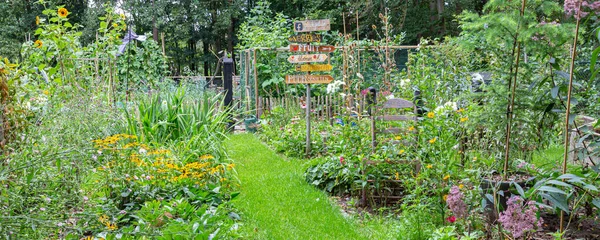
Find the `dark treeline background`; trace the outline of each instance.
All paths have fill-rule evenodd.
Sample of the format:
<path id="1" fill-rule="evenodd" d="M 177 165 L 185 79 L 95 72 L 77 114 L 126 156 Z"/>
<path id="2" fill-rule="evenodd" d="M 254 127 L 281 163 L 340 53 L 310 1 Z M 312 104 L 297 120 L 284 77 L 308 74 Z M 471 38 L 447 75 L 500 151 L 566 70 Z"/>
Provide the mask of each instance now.
<path id="1" fill-rule="evenodd" d="M 211 75 L 215 69 L 218 53 L 225 50 L 231 54 L 239 41 L 235 37 L 240 25 L 250 16 L 250 10 L 258 4 L 259 0 L 44 0 L 45 5 L 50 8 L 63 5 L 71 12 L 69 18 L 71 22 L 79 24 L 82 32 L 82 43 L 87 44 L 95 40 L 96 30 L 99 26 L 98 17 L 104 14 L 103 4 L 110 4 L 127 12 L 129 25 L 137 34 L 150 33 L 160 42 L 161 33 L 165 34 L 165 46 L 171 69 L 173 75 L 195 74 L 200 75 Z M 355 36 L 359 30 L 361 39 L 376 38 L 376 33 L 372 26 L 380 23 L 379 14 L 387 11 L 395 32 L 405 32 L 405 44 L 417 44 L 422 37 L 439 37 L 459 34 L 454 15 L 466 10 L 481 12 L 487 0 L 358 0 L 351 1 L 341 0 L 270 0 L 271 13 L 264 14 L 284 13 L 289 19 L 308 19 L 327 18 L 331 19 L 333 31 L 343 32 L 343 14 L 346 19 L 346 32 Z M 0 56 L 7 57 L 13 60 L 19 60 L 20 54 L 19 49 L 29 35 L 34 42 L 35 17 L 41 14 L 44 7 L 39 0 L 0 0 Z M 358 11 L 359 29 L 357 29 L 356 17 Z"/>

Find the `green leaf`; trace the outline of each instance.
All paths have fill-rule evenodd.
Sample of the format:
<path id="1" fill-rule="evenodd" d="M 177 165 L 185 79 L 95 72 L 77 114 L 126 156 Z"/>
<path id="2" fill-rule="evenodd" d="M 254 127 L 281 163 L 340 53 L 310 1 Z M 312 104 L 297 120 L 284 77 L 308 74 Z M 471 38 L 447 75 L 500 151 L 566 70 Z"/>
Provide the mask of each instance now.
<path id="1" fill-rule="evenodd" d="M 73 27 L 71 23 L 67 22 L 66 23 L 65 21 L 64 26 L 68 28 L 72 28 Z"/>
<path id="2" fill-rule="evenodd" d="M 566 195 L 566 193 L 562 190 L 555 187 L 547 186 L 542 186 L 537 190 L 544 192 L 550 192 L 562 194 Z"/>
<path id="3" fill-rule="evenodd" d="M 600 198 L 596 198 L 592 200 L 592 204 L 596 206 L 596 208 L 599 208 L 600 210 Z"/>
<path id="4" fill-rule="evenodd" d="M 540 196 L 547 200 L 553 205 L 566 212 L 567 213 L 569 213 L 570 212 L 568 206 L 567 201 L 566 203 L 566 198 L 562 197 L 558 197 L 554 195 L 554 196 L 550 194 L 541 193 Z"/>
<path id="5" fill-rule="evenodd" d="M 523 189 L 522 188 L 518 183 L 514 182 L 512 182 L 512 186 L 513 184 L 514 186 L 518 192 L 521 197 L 525 198 L 525 194 Z"/>
<path id="6" fill-rule="evenodd" d="M 557 98 L 560 86 L 555 86 L 555 87 L 551 89 L 551 94 L 552 98 Z"/>
<path id="7" fill-rule="evenodd" d="M 597 72 L 595 71 L 595 67 L 597 60 L 598 56 L 600 53 L 600 47 L 597 47 L 592 53 L 590 61 L 590 70 L 593 74 L 591 78 L 589 79 L 594 79 L 594 77 Z"/>
<path id="8" fill-rule="evenodd" d="M 569 184 L 561 181 L 553 180 L 549 180 L 547 183 L 560 186 L 566 187 L 571 189 L 572 187 L 573 186 Z"/>

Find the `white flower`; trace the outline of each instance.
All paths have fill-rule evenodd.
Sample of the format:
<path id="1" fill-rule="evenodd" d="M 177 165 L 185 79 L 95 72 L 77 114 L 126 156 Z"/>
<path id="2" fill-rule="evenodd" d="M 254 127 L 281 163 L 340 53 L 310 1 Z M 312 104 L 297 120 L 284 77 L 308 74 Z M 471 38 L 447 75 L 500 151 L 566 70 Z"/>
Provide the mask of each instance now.
<path id="1" fill-rule="evenodd" d="M 447 102 L 442 105 L 437 107 L 434 111 L 435 113 L 440 114 L 444 114 L 448 112 L 449 111 L 454 111 L 458 109 L 457 104 L 456 102 Z"/>
<path id="2" fill-rule="evenodd" d="M 140 148 L 139 150 L 139 154 L 146 154 L 147 152 L 147 150 L 143 148 Z"/>
<path id="3" fill-rule="evenodd" d="M 327 93 L 330 94 L 334 93 L 338 91 L 342 85 L 346 85 L 345 84 L 343 81 L 337 80 L 333 82 L 329 84 L 328 83 L 327 89 Z"/>
<path id="4" fill-rule="evenodd" d="M 400 82 L 400 87 L 404 87 L 403 88 L 409 85 L 410 83 L 410 79 L 401 79 Z"/>
<path id="5" fill-rule="evenodd" d="M 391 99 L 395 98 L 393 94 L 391 94 L 385 97 L 388 99 Z"/>

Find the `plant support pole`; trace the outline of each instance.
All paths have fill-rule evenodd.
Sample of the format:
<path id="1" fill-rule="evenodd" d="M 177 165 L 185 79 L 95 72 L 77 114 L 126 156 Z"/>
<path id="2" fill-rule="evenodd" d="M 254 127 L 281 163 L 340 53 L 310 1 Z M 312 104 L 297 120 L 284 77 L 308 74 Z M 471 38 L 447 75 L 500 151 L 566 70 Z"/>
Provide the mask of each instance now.
<path id="1" fill-rule="evenodd" d="M 503 169 L 503 175 L 502 179 L 505 181 L 508 173 L 508 166 L 510 154 L 510 147 L 511 125 L 513 116 L 514 104 L 517 82 L 519 65 L 520 61 L 521 45 L 518 41 L 518 35 L 520 27 L 520 19 L 518 24 L 517 29 L 515 33 L 515 41 L 517 45 L 516 63 L 515 68 L 514 79 L 511 92 L 511 100 L 507 109 L 507 125 L 506 129 L 505 152 L 505 159 Z M 521 9 L 520 16 L 523 17 L 526 4 L 526 0 L 523 0 Z"/>
<path id="2" fill-rule="evenodd" d="M 309 156 L 311 149 L 311 124 L 310 119 L 311 99 L 311 89 L 310 84 L 306 84 L 306 99 L 307 97 L 306 104 L 306 156 Z"/>
<path id="3" fill-rule="evenodd" d="M 577 12 L 577 18 L 574 41 L 573 44 L 573 48 L 571 54 L 571 59 L 569 77 L 569 81 L 568 90 L 566 111 L 565 120 L 565 134 L 564 153 L 562 165 L 562 174 L 566 174 L 567 168 L 567 164 L 569 148 L 569 124 L 571 103 L 574 67 L 574 63 L 576 56 L 577 45 L 580 22 L 581 1 L 579 1 L 579 8 Z M 564 229 L 564 211 L 561 211 L 560 218 L 560 227 L 559 229 L 561 233 Z"/>

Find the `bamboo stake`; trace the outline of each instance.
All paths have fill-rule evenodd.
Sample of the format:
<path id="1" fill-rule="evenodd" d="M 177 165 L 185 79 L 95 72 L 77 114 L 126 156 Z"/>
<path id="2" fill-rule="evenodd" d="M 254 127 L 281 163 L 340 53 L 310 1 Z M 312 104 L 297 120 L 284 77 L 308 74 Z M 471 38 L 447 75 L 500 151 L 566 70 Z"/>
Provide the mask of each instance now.
<path id="1" fill-rule="evenodd" d="M 569 148 L 569 123 L 571 103 L 574 67 L 574 64 L 576 56 L 577 47 L 578 35 L 580 24 L 581 1 L 579 1 L 579 8 L 577 12 L 577 18 L 575 34 L 571 56 L 570 70 L 569 77 L 568 93 L 567 98 L 567 103 L 565 119 L 565 133 L 564 156 L 562 166 L 562 174 L 566 174 L 567 170 L 567 164 Z M 560 218 L 560 227 L 559 229 L 562 234 L 564 228 L 564 211 L 561 211 Z"/>
<path id="2" fill-rule="evenodd" d="M 503 169 L 503 180 L 507 180 L 506 179 L 508 172 L 508 167 L 510 151 L 510 146 L 511 126 L 513 114 L 514 104 L 517 82 L 518 73 L 520 58 L 521 49 L 521 45 L 517 39 L 520 27 L 520 21 L 519 21 L 515 35 L 515 41 L 517 45 L 516 65 L 515 66 L 514 78 L 511 92 L 512 92 L 511 100 L 509 105 L 507 109 L 507 120 L 505 145 L 505 159 Z M 521 18 L 524 14 L 525 7 L 526 3 L 526 0 L 522 0 L 522 5 L 520 13 Z"/>

